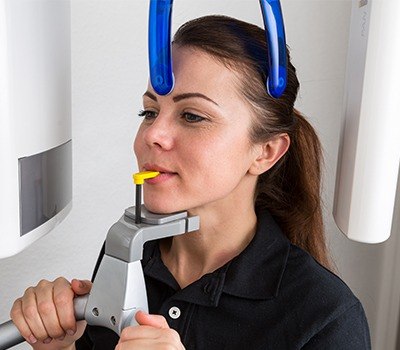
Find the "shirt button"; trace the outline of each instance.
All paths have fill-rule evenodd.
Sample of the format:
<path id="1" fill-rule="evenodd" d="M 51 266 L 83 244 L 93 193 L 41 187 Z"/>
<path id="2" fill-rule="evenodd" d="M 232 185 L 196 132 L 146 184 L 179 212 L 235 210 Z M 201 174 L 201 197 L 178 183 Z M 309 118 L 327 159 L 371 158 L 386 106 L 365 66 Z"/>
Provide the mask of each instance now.
<path id="1" fill-rule="evenodd" d="M 205 294 L 209 294 L 211 291 L 211 287 L 210 283 L 206 283 L 203 289 L 203 290 Z"/>
<path id="2" fill-rule="evenodd" d="M 169 316 L 173 319 L 178 319 L 180 317 L 181 313 L 180 309 L 178 307 L 174 306 L 169 309 Z"/>

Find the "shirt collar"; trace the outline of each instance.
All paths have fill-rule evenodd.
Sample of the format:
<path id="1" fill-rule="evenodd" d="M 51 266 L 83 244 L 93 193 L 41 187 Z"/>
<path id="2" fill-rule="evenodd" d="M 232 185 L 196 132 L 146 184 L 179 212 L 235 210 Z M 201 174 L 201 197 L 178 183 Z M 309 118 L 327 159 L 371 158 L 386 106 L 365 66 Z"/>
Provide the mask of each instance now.
<path id="1" fill-rule="evenodd" d="M 257 300 L 264 300 L 276 297 L 278 295 L 280 283 L 285 269 L 290 248 L 290 242 L 282 233 L 279 227 L 268 211 L 258 211 L 257 216 L 257 229 L 253 239 L 243 252 L 226 264 L 212 273 L 207 274 L 189 286 L 181 290 L 174 278 L 163 263 L 159 249 L 158 241 L 146 242 L 142 263 L 146 275 L 164 283 L 176 291 L 174 298 L 193 303 L 206 306 L 217 306 L 222 293 L 242 298 Z"/>
<path id="2" fill-rule="evenodd" d="M 233 259 L 227 271 L 223 291 L 228 294 L 244 298 L 265 300 L 277 296 L 284 271 L 285 270 L 290 249 L 290 243 L 268 211 L 264 210 L 257 213 L 257 228 L 256 233 L 253 239 L 243 252 Z"/>

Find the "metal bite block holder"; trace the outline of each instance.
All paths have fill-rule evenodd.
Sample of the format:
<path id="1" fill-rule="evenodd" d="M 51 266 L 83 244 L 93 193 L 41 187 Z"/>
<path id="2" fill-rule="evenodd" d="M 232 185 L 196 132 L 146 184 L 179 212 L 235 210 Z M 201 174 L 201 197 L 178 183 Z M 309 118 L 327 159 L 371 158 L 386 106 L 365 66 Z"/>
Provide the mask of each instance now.
<path id="1" fill-rule="evenodd" d="M 199 229 L 199 216 L 189 217 L 186 211 L 168 215 L 153 214 L 142 205 L 141 214 L 141 224 L 135 224 L 135 207 L 131 207 L 125 210 L 125 214 L 109 230 L 106 241 L 105 254 L 99 268 L 90 294 L 87 301 L 84 313 L 84 317 L 88 324 L 107 327 L 120 334 L 123 328 L 136 324 L 134 316 L 138 310 L 148 311 L 146 288 L 141 263 L 144 242 L 182 234 Z"/>
<path id="2" fill-rule="evenodd" d="M 151 213 L 141 204 L 141 210 L 137 211 L 134 206 L 126 209 L 124 214 L 109 230 L 106 238 L 105 253 L 98 269 L 90 294 L 74 298 L 75 316 L 77 320 L 86 320 L 89 325 L 102 326 L 110 329 L 119 335 L 124 328 L 131 325 L 136 325 L 135 314 L 138 310 L 148 311 L 146 288 L 141 262 L 143 251 L 143 245 L 148 241 L 179 235 L 199 229 L 199 216 L 188 216 L 188 212 L 181 212 L 165 215 Z M 10 320 L 0 325 L 0 350 L 6 349 L 24 341 L 18 330 Z M 141 218 L 136 221 L 136 212 L 141 212 Z"/>

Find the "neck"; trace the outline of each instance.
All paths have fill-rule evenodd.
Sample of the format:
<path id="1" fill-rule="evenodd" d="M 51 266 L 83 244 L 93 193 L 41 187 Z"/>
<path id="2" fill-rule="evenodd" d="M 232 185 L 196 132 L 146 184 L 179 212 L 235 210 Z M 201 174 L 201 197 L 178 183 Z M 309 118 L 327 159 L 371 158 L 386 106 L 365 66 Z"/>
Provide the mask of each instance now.
<path id="1" fill-rule="evenodd" d="M 165 241 L 160 245 L 163 262 L 169 269 L 182 288 L 195 281 L 205 274 L 212 272 L 225 264 L 243 251 L 253 238 L 256 228 L 256 215 L 254 209 L 254 205 L 252 201 L 245 202 L 240 200 L 236 201 L 229 201 L 233 204 L 218 210 L 212 205 L 203 208 L 199 208 L 189 211 L 191 215 L 200 215 L 200 230 L 198 231 L 175 237 L 169 241 Z"/>

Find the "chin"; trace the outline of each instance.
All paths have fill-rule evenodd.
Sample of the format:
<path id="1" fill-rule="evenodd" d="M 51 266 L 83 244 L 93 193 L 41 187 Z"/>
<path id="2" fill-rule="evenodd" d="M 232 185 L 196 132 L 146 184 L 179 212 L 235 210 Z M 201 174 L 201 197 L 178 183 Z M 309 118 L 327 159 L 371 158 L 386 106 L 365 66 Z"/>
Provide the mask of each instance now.
<path id="1" fill-rule="evenodd" d="M 177 208 L 177 206 L 166 204 L 160 205 L 160 203 L 150 203 L 145 201 L 144 206 L 145 204 L 146 209 L 151 212 L 157 214 L 171 214 L 179 211 L 183 211 L 185 209 L 181 209 Z"/>

